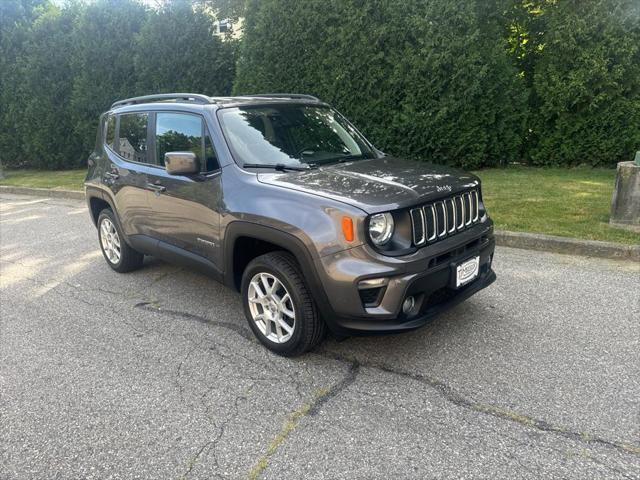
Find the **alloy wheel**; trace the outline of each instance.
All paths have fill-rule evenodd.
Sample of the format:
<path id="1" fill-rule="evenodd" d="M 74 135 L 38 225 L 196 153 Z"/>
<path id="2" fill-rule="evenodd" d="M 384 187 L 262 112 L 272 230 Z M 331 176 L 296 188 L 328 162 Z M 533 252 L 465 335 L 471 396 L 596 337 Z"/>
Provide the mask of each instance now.
<path id="1" fill-rule="evenodd" d="M 100 230 L 100 239 L 103 250 L 109 262 L 115 265 L 119 263 L 121 256 L 121 245 L 118 233 L 112 221 L 108 218 L 104 218 L 101 223 Z"/>
<path id="2" fill-rule="evenodd" d="M 282 282 L 275 276 L 269 273 L 262 272 L 254 275 L 250 282 L 247 294 L 250 312 L 253 320 L 260 331 L 266 338 L 275 343 L 285 343 L 290 339 L 295 329 L 296 317 L 295 308 L 290 294 Z"/>

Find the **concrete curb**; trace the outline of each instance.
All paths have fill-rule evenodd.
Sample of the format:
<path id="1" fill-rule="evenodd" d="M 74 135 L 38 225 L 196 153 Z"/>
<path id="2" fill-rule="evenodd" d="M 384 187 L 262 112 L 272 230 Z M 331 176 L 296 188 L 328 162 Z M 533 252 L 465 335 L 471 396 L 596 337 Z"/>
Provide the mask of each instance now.
<path id="1" fill-rule="evenodd" d="M 495 230 L 496 245 L 508 247 L 568 254 L 623 260 L 628 260 L 640 262 L 640 245 L 627 245 L 609 242 L 583 240 L 572 238 L 522 232 L 515 232 Z M 59 190 L 10 186 L 0 186 L 0 193 L 20 194 L 80 200 L 84 200 L 85 194 L 81 191 Z"/>
<path id="2" fill-rule="evenodd" d="M 0 185 L 0 193 L 21 194 L 25 195 L 40 196 L 54 198 L 62 198 L 80 200 L 85 200 L 85 195 L 84 191 L 58 190 L 54 189 L 38 188 L 24 187 Z"/>
<path id="3" fill-rule="evenodd" d="M 640 262 L 640 245 L 628 245 L 609 242 L 585 240 L 540 234 L 495 230 L 496 245 L 502 246 L 567 254 L 623 260 L 628 260 Z"/>

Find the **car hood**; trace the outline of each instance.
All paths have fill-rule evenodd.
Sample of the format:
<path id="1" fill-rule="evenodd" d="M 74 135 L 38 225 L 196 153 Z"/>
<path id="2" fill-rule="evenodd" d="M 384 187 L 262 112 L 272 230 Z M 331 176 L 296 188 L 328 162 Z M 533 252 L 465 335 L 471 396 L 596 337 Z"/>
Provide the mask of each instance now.
<path id="1" fill-rule="evenodd" d="M 326 197 L 358 207 L 368 213 L 374 213 L 401 208 L 425 202 L 476 186 L 480 183 L 476 176 L 457 169 L 435 164 L 389 157 L 330 165 L 306 171 L 295 171 L 279 173 L 258 173 L 258 180 L 263 183 L 297 190 Z"/>

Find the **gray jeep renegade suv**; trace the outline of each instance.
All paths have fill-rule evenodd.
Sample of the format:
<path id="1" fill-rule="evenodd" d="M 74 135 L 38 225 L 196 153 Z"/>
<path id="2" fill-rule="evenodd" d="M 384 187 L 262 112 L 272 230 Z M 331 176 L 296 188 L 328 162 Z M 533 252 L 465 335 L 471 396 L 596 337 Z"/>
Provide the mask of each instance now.
<path id="1" fill-rule="evenodd" d="M 281 94 L 234 97 L 211 97 L 195 94 L 164 94 L 120 100 L 101 116 L 95 152 L 91 153 L 85 187 L 90 214 L 98 230 L 99 243 L 109 267 L 121 273 L 140 267 L 146 254 L 195 267 L 240 292 L 249 326 L 263 345 L 282 355 L 299 355 L 316 345 L 328 329 L 338 336 L 406 331 L 424 325 L 429 318 L 471 296 L 496 280 L 491 266 L 494 249 L 493 227 L 484 207 L 478 177 L 451 168 L 390 157 L 375 148 L 343 116 L 317 98 L 307 95 Z"/>

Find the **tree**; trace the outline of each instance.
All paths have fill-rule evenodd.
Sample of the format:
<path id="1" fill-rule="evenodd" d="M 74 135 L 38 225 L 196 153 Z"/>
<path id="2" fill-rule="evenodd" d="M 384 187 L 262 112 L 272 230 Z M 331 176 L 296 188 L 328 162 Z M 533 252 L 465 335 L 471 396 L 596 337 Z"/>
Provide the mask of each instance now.
<path id="1" fill-rule="evenodd" d="M 201 0 L 197 3 L 204 5 L 218 19 L 228 19 L 235 21 L 245 16 L 247 1 L 245 0 Z"/>
<path id="2" fill-rule="evenodd" d="M 375 143 L 391 153 L 468 167 L 502 164 L 517 157 L 523 122 L 525 95 L 515 70 L 509 59 L 503 32 L 502 5 L 498 2 L 452 2 L 447 0 L 391 2 L 380 0 L 365 2 L 358 0 L 264 0 L 249 4 L 235 87 L 236 92 L 293 91 L 314 93 L 331 102 L 356 122 Z"/>
<path id="3" fill-rule="evenodd" d="M 19 136 L 16 119 L 20 118 L 23 99 L 21 89 L 22 78 L 18 66 L 18 61 L 23 57 L 25 44 L 31 24 L 38 15 L 41 8 L 45 8 L 49 3 L 45 0 L 8 0 L 0 2 L 0 156 L 6 166 L 20 166 L 24 160 L 23 142 Z"/>
<path id="4" fill-rule="evenodd" d="M 80 159 L 84 161 L 94 146 L 99 115 L 106 110 L 114 101 L 142 94 L 142 90 L 137 88 L 137 74 L 134 61 L 136 53 L 136 38 L 141 29 L 147 14 L 146 7 L 133 0 L 98 0 L 85 6 L 76 20 L 72 34 L 74 47 L 71 53 L 74 74 L 72 78 L 73 86 L 72 103 L 74 122 L 74 134 L 83 143 L 78 152 Z"/>
<path id="5" fill-rule="evenodd" d="M 532 143 L 529 155 L 534 164 L 570 165 L 587 163 L 596 166 L 614 166 L 618 161 L 630 160 L 640 144 L 640 4 L 635 0 L 565 0 L 546 5 L 547 24 L 544 45 L 534 68 L 533 88 L 537 103 L 531 118 Z"/>
<path id="6" fill-rule="evenodd" d="M 136 47 L 135 66 L 138 79 L 138 91 L 149 93 L 179 91 L 205 93 L 211 95 L 230 95 L 235 69 L 235 54 L 236 42 L 232 40 L 224 41 L 214 34 L 212 17 L 202 8 L 195 7 L 189 2 L 175 1 L 167 4 L 159 11 L 150 13 L 137 38 Z"/>
<path id="7" fill-rule="evenodd" d="M 20 113 L 14 120 L 22 145 L 24 158 L 32 167 L 56 169 L 80 166 L 81 160 L 78 156 L 80 141 L 69 133 L 74 129 L 70 101 L 73 86 L 71 81 L 72 59 L 68 52 L 73 50 L 72 38 L 69 34 L 79 11 L 71 5 L 63 10 L 52 4 L 43 7 L 29 29 L 22 56 L 16 63 L 22 79 L 19 85 L 20 96 L 22 100 Z"/>

